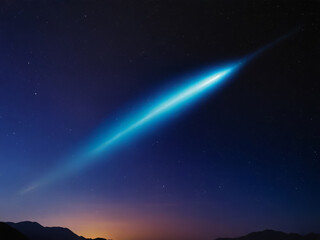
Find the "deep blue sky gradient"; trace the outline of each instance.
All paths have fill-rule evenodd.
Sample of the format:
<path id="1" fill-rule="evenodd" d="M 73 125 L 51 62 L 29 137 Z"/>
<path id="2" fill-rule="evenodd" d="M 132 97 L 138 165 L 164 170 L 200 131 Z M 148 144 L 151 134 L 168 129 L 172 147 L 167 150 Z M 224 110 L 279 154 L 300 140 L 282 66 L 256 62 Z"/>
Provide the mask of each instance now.
<path id="1" fill-rule="evenodd" d="M 0 30 L 0 210 L 2 221 L 20 221 L 28 219 L 57 225 L 71 213 L 67 211 L 77 206 L 89 215 L 119 204 L 124 209 L 134 209 L 131 217 L 117 219 L 117 211 L 110 215 L 106 214 L 105 219 L 121 221 L 134 225 L 134 215 L 141 219 L 149 214 L 155 218 L 161 213 L 161 220 L 175 221 L 177 229 L 168 233 L 167 239 L 184 239 L 183 231 L 193 239 L 210 239 L 220 236 L 237 235 L 266 228 L 303 233 L 320 231 L 320 221 L 319 94 L 319 22 L 316 17 L 318 4 L 310 1 L 281 2 L 265 1 L 223 2 L 197 1 L 179 2 L 157 1 L 151 2 L 117 1 L 11 2 L 1 5 Z M 49 173 L 53 169 L 61 165 L 99 132 L 106 124 L 115 125 L 125 116 L 133 114 L 152 101 L 155 95 L 182 82 L 187 77 L 197 72 L 241 58 L 297 27 L 300 29 L 298 33 L 257 57 L 237 73 L 225 86 L 177 116 L 171 121 L 132 141 L 106 157 L 106 161 L 102 161 L 44 188 L 23 195 L 19 193 L 24 187 Z M 178 227 L 187 222 L 196 228 L 189 231 Z M 68 227 L 81 232 L 76 222 Z M 107 226 L 106 234 L 117 237 Z"/>

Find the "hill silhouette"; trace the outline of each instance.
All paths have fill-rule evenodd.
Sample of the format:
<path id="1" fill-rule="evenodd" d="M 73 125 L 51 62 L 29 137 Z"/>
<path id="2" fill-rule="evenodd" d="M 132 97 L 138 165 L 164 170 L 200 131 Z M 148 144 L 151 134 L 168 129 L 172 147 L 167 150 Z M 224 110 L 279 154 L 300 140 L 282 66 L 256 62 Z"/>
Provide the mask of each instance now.
<path id="1" fill-rule="evenodd" d="M 79 236 L 67 228 L 59 227 L 45 227 L 36 222 L 25 221 L 25 222 L 14 223 L 10 222 L 4 223 L 0 221 L 0 239 L 3 240 L 108 240 L 103 238 L 90 239 Z M 301 235 L 293 233 L 286 233 L 278 231 L 268 230 L 264 230 L 266 231 L 254 232 L 249 234 L 241 237 L 231 238 L 218 238 L 215 240 L 320 240 L 320 234 L 313 233 L 305 235 Z"/>
<path id="2" fill-rule="evenodd" d="M 15 232 L 21 234 L 22 237 L 25 236 L 27 237 L 23 238 L 3 238 L 3 232 L 1 228 L 0 231 L 0 239 L 3 240 L 59 240 L 91 240 L 93 239 L 88 239 L 77 235 L 67 228 L 57 227 L 45 227 L 36 222 L 25 221 L 23 222 L 15 223 L 9 222 L 0 224 L 5 225 L 9 228 L 15 230 Z M 107 239 L 101 238 L 97 238 L 93 240 L 105 240 Z"/>
<path id="3" fill-rule="evenodd" d="M 3 240 L 28 240 L 28 238 L 20 232 L 15 229 L 4 223 L 0 222 L 0 239 Z"/>
<path id="4" fill-rule="evenodd" d="M 266 231 L 254 232 L 249 234 L 245 236 L 234 238 L 218 238 L 215 240 L 320 240 L 320 234 L 310 233 L 312 234 L 305 235 L 301 235 L 293 233 L 285 233 L 277 231 L 269 230 L 264 230 Z"/>

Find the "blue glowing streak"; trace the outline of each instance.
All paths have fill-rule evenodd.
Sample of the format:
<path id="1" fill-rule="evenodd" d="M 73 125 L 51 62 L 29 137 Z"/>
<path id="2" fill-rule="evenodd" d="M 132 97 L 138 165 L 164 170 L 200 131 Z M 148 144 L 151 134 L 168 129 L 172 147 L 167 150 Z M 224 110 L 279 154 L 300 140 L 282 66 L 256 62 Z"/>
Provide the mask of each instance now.
<path id="1" fill-rule="evenodd" d="M 272 47 L 276 44 L 294 34 L 300 29 L 298 28 L 286 34 L 265 46 L 252 54 L 247 56 L 244 60 L 219 70 L 210 72 L 204 76 L 192 79 L 192 85 L 187 84 L 177 91 L 173 92 L 169 97 L 165 97 L 161 102 L 153 104 L 153 107 L 145 111 L 145 113 L 126 124 L 119 130 L 110 135 L 105 134 L 101 135 L 104 140 L 95 141 L 93 145 L 89 145 L 89 148 L 77 155 L 72 157 L 68 162 L 56 169 L 37 182 L 22 191 L 21 193 L 26 193 L 40 186 L 54 181 L 73 172 L 81 169 L 93 162 L 103 159 L 103 158 L 98 157 L 110 151 L 121 143 L 120 140 L 127 139 L 139 130 L 146 129 L 148 125 L 166 117 L 174 110 L 179 110 L 186 106 L 188 102 L 194 102 L 196 97 L 204 95 L 204 93 L 217 88 L 225 79 L 237 70 L 240 66 L 256 57 L 266 50 Z"/>
<path id="2" fill-rule="evenodd" d="M 182 107 L 182 105 L 192 98 L 204 92 L 204 91 L 217 85 L 236 69 L 237 65 L 226 68 L 217 72 L 216 72 L 194 84 L 177 92 L 172 96 L 157 105 L 148 112 L 138 120 L 130 124 L 125 128 L 117 133 L 113 136 L 100 144 L 91 151 L 91 154 L 98 154 L 103 151 L 109 146 L 115 142 L 128 135 L 136 131 L 150 122 L 154 121 L 154 120 L 178 107 Z"/>
<path id="3" fill-rule="evenodd" d="M 148 110 L 137 119 L 132 121 L 120 130 L 110 136 L 106 134 L 103 135 L 103 141 L 95 142 L 93 147 L 91 146 L 84 152 L 75 156 L 69 161 L 62 166 L 59 167 L 53 171 L 44 178 L 23 190 L 22 193 L 28 192 L 40 186 L 54 181 L 75 171 L 79 170 L 92 163 L 102 159 L 100 156 L 109 151 L 116 146 L 120 145 L 120 140 L 126 139 L 135 133 L 135 134 L 140 130 L 147 128 L 148 125 L 168 116 L 174 109 L 176 114 L 176 111 L 191 102 L 195 101 L 195 97 L 199 97 L 210 90 L 215 89 L 243 63 L 241 62 L 237 63 L 219 70 L 207 73 L 203 76 L 193 79 L 192 84 L 189 84 L 170 94 L 170 96 L 155 104 L 152 108 Z"/>

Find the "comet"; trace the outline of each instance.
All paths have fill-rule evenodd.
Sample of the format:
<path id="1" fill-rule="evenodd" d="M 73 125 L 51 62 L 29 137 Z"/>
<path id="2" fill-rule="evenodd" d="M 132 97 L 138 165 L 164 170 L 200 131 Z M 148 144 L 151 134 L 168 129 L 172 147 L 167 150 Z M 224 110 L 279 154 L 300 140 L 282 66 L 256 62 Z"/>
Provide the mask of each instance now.
<path id="1" fill-rule="evenodd" d="M 129 117 L 118 126 L 107 128 L 112 124 L 106 123 L 107 131 L 103 131 L 86 144 L 87 146 L 82 147 L 80 151 L 67 158 L 62 165 L 58 166 L 45 176 L 22 190 L 22 194 L 29 192 L 39 187 L 53 182 L 69 175 L 73 173 L 84 169 L 88 166 L 100 161 L 104 161 L 108 159 L 107 154 L 117 149 L 117 148 L 125 145 L 124 143 L 145 133 L 147 129 L 153 128 L 172 118 L 181 111 L 188 108 L 192 104 L 199 101 L 202 97 L 211 94 L 217 90 L 231 78 L 237 71 L 254 58 L 280 41 L 286 38 L 293 33 L 285 35 L 244 58 L 219 68 L 214 68 L 185 80 L 181 87 L 171 91 L 164 93 L 151 104 L 133 117 Z"/>
<path id="2" fill-rule="evenodd" d="M 196 83 L 188 87 L 184 88 L 177 92 L 171 97 L 156 105 L 142 117 L 128 126 L 128 127 L 124 129 L 102 143 L 92 150 L 91 155 L 95 155 L 105 151 L 109 146 L 120 140 L 130 134 L 142 128 L 156 120 L 163 117 L 171 112 L 171 113 L 189 102 L 194 98 L 213 88 L 215 88 L 225 80 L 230 74 L 234 72 L 239 65 L 235 64 L 231 66 L 218 71 L 213 73 Z"/>

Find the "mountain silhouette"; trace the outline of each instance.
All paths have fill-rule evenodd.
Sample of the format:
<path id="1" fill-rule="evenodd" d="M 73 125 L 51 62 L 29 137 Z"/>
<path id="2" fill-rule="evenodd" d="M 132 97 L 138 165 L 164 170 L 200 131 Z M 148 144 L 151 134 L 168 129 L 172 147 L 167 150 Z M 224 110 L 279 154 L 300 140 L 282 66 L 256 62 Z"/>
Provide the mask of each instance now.
<path id="1" fill-rule="evenodd" d="M 22 238 L 3 238 L 3 232 L 1 227 L 0 231 L 0 239 L 3 240 L 59 240 L 91 240 L 93 239 L 88 239 L 77 235 L 67 228 L 57 227 L 45 227 L 36 222 L 24 221 L 25 222 L 14 223 L 10 222 L 4 223 L 0 223 L 3 225 L 7 225 L 7 227 L 15 231 L 16 233 L 21 234 Z M 101 238 L 97 238 L 93 240 L 105 240 L 107 239 Z"/>
<path id="2" fill-rule="evenodd" d="M 3 240 L 28 240 L 28 238 L 20 232 L 15 229 L 4 223 L 0 222 L 0 239 Z"/>
<path id="3" fill-rule="evenodd" d="M 102 238 L 90 239 L 82 237 L 77 235 L 67 228 L 57 227 L 44 227 L 36 222 L 25 221 L 25 222 L 14 223 L 10 222 L 4 223 L 0 221 L 0 239 L 3 240 L 109 240 Z M 320 234 L 311 233 L 306 235 L 301 235 L 293 233 L 285 233 L 277 231 L 269 230 L 264 230 L 266 231 L 254 232 L 249 234 L 241 237 L 233 238 L 218 238 L 215 240 L 320 240 Z"/>
<path id="4" fill-rule="evenodd" d="M 215 240 L 320 240 L 320 234 L 316 234 L 312 233 L 307 235 L 301 235 L 293 233 L 285 233 L 277 231 L 269 230 L 264 230 L 266 231 L 254 232 L 249 234 L 245 236 L 234 238 L 218 238 Z"/>

